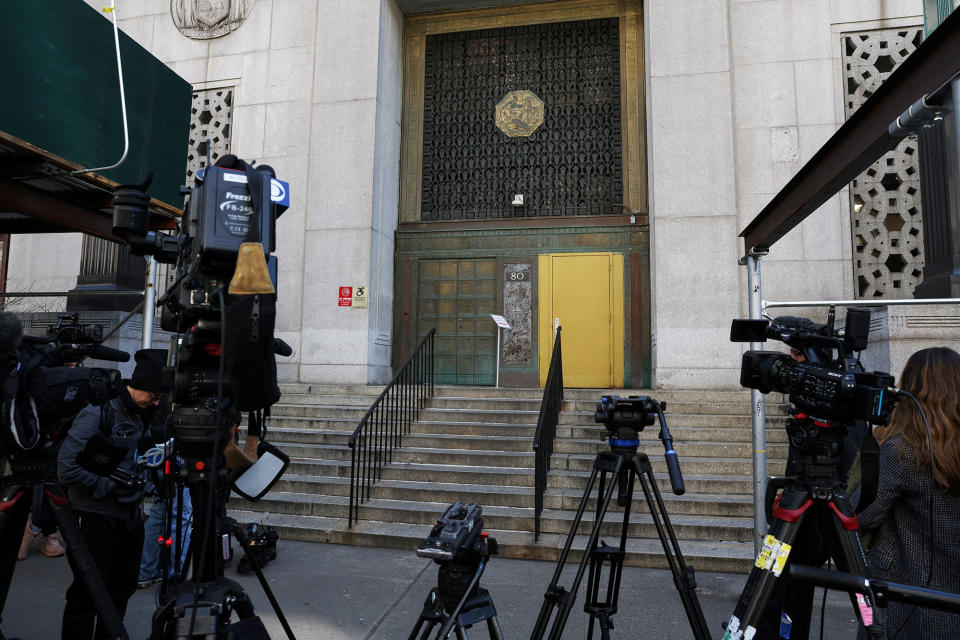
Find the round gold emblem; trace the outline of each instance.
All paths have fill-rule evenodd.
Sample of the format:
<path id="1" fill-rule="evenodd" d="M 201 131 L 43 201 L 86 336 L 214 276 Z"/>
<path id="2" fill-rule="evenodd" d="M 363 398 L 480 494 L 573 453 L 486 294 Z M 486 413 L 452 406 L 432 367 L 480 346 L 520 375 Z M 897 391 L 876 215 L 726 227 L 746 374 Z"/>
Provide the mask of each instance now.
<path id="1" fill-rule="evenodd" d="M 528 137 L 543 123 L 545 110 L 543 101 L 530 90 L 517 90 L 509 93 L 497 104 L 495 112 L 495 121 L 498 128 L 509 137 Z"/>

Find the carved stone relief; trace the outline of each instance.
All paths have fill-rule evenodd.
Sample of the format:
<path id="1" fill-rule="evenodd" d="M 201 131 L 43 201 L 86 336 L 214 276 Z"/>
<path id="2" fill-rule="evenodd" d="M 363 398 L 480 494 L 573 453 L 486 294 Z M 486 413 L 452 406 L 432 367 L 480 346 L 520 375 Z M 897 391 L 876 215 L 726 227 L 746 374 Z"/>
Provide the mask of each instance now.
<path id="1" fill-rule="evenodd" d="M 183 35 L 195 39 L 207 39 L 216 38 L 227 34 L 239 27 L 251 11 L 254 0 L 171 0 L 171 15 L 176 26 Z"/>
<path id="2" fill-rule="evenodd" d="M 511 365 L 526 365 L 531 363 L 532 351 L 532 298 L 531 265 L 527 263 L 504 264 L 504 278 L 503 309 L 504 315 L 512 327 L 509 336 L 502 344 L 501 363 Z"/>

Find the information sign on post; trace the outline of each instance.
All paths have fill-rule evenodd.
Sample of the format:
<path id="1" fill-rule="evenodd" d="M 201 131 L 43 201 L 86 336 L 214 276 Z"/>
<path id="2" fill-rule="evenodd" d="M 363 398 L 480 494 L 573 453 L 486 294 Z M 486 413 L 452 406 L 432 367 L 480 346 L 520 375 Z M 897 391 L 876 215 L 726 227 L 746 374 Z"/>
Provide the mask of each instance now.
<path id="1" fill-rule="evenodd" d="M 498 327 L 497 334 L 496 361 L 496 379 L 495 386 L 499 388 L 499 376 L 500 354 L 501 334 L 504 329 L 510 330 L 511 326 L 503 315 L 489 314 L 497 326 Z"/>

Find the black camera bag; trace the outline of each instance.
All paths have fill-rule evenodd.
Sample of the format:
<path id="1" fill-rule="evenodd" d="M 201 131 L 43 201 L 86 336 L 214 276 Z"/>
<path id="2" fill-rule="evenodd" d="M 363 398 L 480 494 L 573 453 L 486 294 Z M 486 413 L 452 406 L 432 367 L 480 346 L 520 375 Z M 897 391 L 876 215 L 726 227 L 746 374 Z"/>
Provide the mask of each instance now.
<path id="1" fill-rule="evenodd" d="M 228 295 L 226 303 L 226 338 L 224 348 L 225 367 L 229 375 L 233 397 L 238 409 L 244 412 L 265 409 L 278 401 L 280 396 L 274 347 L 274 333 L 276 318 L 276 294 L 254 294 L 250 295 Z M 268 177 L 244 161 L 228 154 L 218 161 L 217 166 L 240 169 L 245 172 L 253 210 L 252 219 L 248 226 L 246 242 L 259 242 L 260 217 L 269 213 L 259 210 L 264 189 L 269 188 Z"/>
<path id="2" fill-rule="evenodd" d="M 278 401 L 280 397 L 273 337 L 276 318 L 276 296 L 271 294 L 229 295 L 227 301 L 226 345 L 224 349 L 225 367 L 228 373 L 233 397 L 238 409 L 244 412 L 265 409 Z"/>

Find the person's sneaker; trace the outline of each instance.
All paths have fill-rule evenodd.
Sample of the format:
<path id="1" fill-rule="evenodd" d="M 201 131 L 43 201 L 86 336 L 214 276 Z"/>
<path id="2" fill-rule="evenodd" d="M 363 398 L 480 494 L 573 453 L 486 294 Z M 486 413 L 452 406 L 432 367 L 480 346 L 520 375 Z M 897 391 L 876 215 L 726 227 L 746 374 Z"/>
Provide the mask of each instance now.
<path id="1" fill-rule="evenodd" d="M 46 536 L 41 548 L 41 553 L 45 556 L 51 558 L 59 557 L 65 555 L 65 550 L 60 538 L 59 533 L 55 532 Z"/>
<path id="2" fill-rule="evenodd" d="M 158 577 L 153 578 L 145 579 L 139 579 L 137 585 L 137 590 L 148 588 L 162 581 L 162 579 Z"/>
<path id="3" fill-rule="evenodd" d="M 28 521 L 25 528 L 18 554 L 18 560 L 24 560 L 27 558 L 30 546 L 37 534 L 32 527 L 32 522 Z"/>

